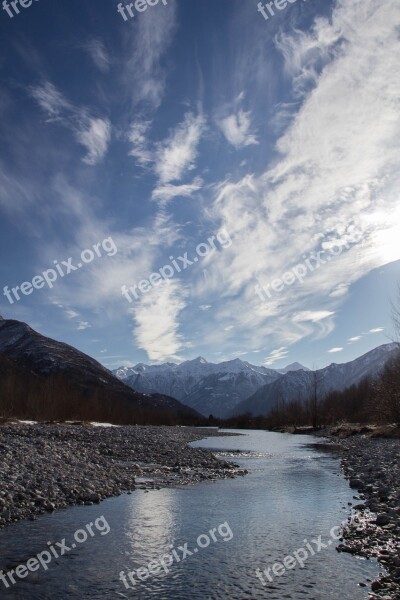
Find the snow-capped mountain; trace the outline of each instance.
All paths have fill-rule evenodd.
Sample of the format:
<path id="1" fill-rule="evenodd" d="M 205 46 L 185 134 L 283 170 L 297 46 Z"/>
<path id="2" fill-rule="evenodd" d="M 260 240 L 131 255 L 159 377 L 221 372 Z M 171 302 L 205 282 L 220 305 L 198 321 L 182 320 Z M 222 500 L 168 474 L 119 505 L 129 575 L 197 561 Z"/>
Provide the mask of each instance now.
<path id="1" fill-rule="evenodd" d="M 278 369 L 278 372 L 284 374 L 293 371 L 298 371 L 300 370 L 309 371 L 311 370 L 297 362 L 295 362 L 282 369 Z"/>
<path id="2" fill-rule="evenodd" d="M 380 372 L 387 361 L 400 351 L 400 344 L 393 343 L 380 346 L 350 362 L 341 364 L 334 363 L 315 372 L 300 370 L 288 372 L 271 383 L 264 386 L 247 399 L 239 403 L 234 409 L 233 414 L 241 414 L 249 412 L 253 415 L 266 415 L 275 405 L 279 401 L 289 402 L 298 400 L 304 401 L 311 397 L 315 376 L 317 383 L 317 394 L 321 398 L 333 390 L 339 391 L 359 382 L 365 376 L 375 377 Z"/>
<path id="3" fill-rule="evenodd" d="M 224 418 L 230 415 L 233 407 L 237 405 L 243 399 L 255 392 L 252 392 L 265 384 L 266 380 L 270 382 L 277 378 L 279 374 L 275 372 L 266 374 L 251 368 L 245 365 L 243 369 L 236 372 L 219 372 L 205 376 L 196 384 L 193 387 L 189 393 L 182 401 L 202 414 L 207 415 L 213 414 L 215 416 Z"/>
<path id="4" fill-rule="evenodd" d="M 261 387 L 280 377 L 281 372 L 261 366 L 256 366 L 244 361 L 237 359 L 216 364 L 208 362 L 201 357 L 180 364 L 168 363 L 157 365 L 147 365 L 140 363 L 133 367 L 122 367 L 114 371 L 115 375 L 135 390 L 148 393 L 156 392 L 171 395 L 207 417 L 211 414 L 218 417 L 227 417 L 238 403 L 253 394 Z"/>
<path id="5" fill-rule="evenodd" d="M 253 414 L 266 414 L 274 405 L 277 400 L 304 400 L 309 397 L 314 375 L 311 371 L 299 363 L 293 363 L 282 369 L 277 370 L 253 365 L 248 362 L 237 359 L 216 364 L 208 362 L 202 357 L 180 363 L 167 363 L 156 365 L 148 365 L 140 363 L 132 367 L 122 367 L 114 371 L 115 375 L 135 390 L 146 393 L 160 393 L 175 397 L 184 404 L 204 415 L 225 418 L 234 414 L 249 412 Z M 398 349 L 399 345 L 394 343 L 381 346 L 348 363 L 340 364 L 333 363 L 327 367 L 317 371 L 318 389 L 321 396 L 332 390 L 341 390 L 359 381 L 366 375 L 374 376 L 381 370 L 385 363 Z"/>

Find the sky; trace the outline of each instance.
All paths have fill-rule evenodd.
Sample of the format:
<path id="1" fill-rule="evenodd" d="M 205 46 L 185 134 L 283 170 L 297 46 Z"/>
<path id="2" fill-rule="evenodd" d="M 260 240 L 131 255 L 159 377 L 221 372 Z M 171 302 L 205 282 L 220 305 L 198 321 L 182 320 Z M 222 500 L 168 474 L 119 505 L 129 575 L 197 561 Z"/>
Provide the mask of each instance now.
<path id="1" fill-rule="evenodd" d="M 350 360 L 393 338 L 391 303 L 396 301 L 400 272 L 399 67 L 400 7 L 398 0 L 298 0 L 264 17 L 256 0 L 168 0 L 130 13 L 115 0 L 34 0 L 30 7 L 0 11 L 0 315 L 25 321 L 41 333 L 75 346 L 111 369 L 124 365 L 189 360 L 201 355 L 213 363 L 236 358 L 277 369 L 297 360 L 310 368 Z"/>

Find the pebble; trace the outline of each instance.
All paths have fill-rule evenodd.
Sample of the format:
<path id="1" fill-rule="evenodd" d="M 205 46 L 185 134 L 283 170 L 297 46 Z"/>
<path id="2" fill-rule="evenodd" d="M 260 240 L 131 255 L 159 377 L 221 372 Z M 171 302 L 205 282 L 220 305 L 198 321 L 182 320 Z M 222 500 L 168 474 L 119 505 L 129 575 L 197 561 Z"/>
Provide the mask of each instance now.
<path id="1" fill-rule="evenodd" d="M 365 435 L 355 435 L 350 438 L 334 439 L 334 445 L 340 444 L 342 448 L 342 467 L 345 475 L 349 480 L 349 486 L 362 492 L 356 497 L 363 502 L 353 506 L 353 522 L 344 529 L 343 542 L 336 548 L 340 552 L 346 552 L 366 558 L 376 558 L 384 568 L 384 573 L 375 581 L 371 583 L 370 599 L 383 600 L 400 600 L 400 443 L 400 439 L 370 438 Z"/>
<path id="2" fill-rule="evenodd" d="M 38 515 L 75 505 L 91 505 L 100 503 L 103 499 L 132 491 L 139 487 L 146 490 L 159 490 L 164 487 L 193 484 L 197 482 L 245 475 L 247 471 L 230 462 L 216 458 L 211 451 L 189 447 L 189 442 L 220 434 L 215 430 L 180 427 L 129 426 L 117 427 L 97 427 L 81 424 L 29 424 L 0 424 L 0 528 L 24 519 L 35 519 Z"/>

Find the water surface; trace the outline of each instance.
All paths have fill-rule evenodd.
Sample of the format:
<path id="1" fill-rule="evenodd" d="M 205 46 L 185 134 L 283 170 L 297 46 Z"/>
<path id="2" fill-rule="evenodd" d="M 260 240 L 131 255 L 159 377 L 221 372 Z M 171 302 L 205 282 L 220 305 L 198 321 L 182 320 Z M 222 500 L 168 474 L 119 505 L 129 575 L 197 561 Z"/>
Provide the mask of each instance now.
<path id="1" fill-rule="evenodd" d="M 306 600 L 367 599 L 368 591 L 357 584 L 376 578 L 379 570 L 376 563 L 336 552 L 334 543 L 307 559 L 304 568 L 297 566 L 278 577 L 269 571 L 274 580 L 263 585 L 255 575 L 257 567 L 263 571 L 303 547 L 319 536 L 327 544 L 331 528 L 346 519 L 353 496 L 346 480 L 341 476 L 338 457 L 309 448 L 310 437 L 258 431 L 250 431 L 234 437 L 208 438 L 192 445 L 216 449 L 250 471 L 248 476 L 175 489 L 140 491 L 104 501 L 99 505 L 72 508 L 42 517 L 34 522 L 26 521 L 0 531 L 0 568 L 7 571 L 47 548 L 47 543 L 65 539 L 70 544 L 75 531 L 103 515 L 111 529 L 104 537 L 95 529 L 96 535 L 63 556 L 52 561 L 47 571 L 38 570 L 6 590 L 0 581 L 1 596 L 7 599 L 42 600 L 58 598 L 81 599 L 135 598 L 180 599 L 237 599 L 256 598 Z M 161 569 L 141 582 L 135 575 L 135 589 L 126 589 L 119 574 L 139 569 L 174 549 L 181 558 L 184 544 L 193 554 L 168 568 L 168 573 Z M 207 534 L 211 543 L 200 549 L 196 542 L 200 534 Z M 204 545 L 208 539 L 202 537 L 199 544 Z M 242 455 L 230 451 L 243 450 Z M 213 541 L 210 529 L 217 540 Z"/>

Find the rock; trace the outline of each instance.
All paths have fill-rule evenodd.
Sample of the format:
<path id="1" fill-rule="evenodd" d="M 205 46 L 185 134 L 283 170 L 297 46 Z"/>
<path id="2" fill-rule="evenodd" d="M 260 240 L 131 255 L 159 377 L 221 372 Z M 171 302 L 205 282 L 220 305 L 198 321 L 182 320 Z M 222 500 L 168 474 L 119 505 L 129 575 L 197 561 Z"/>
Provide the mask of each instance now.
<path id="1" fill-rule="evenodd" d="M 382 584 L 378 581 L 373 581 L 371 585 L 371 588 L 373 592 L 379 591 L 382 587 Z"/>
<path id="2" fill-rule="evenodd" d="M 362 489 L 363 485 L 360 479 L 351 478 L 350 481 L 350 487 L 354 489 Z"/>
<path id="3" fill-rule="evenodd" d="M 350 487 L 360 489 L 363 502 L 353 507 L 355 518 L 344 528 L 343 539 L 336 549 L 340 552 L 346 552 L 369 558 L 376 558 L 387 572 L 371 584 L 372 592 L 369 597 L 381 600 L 400 600 L 400 459 L 400 439 L 369 438 L 356 435 L 339 441 L 343 448 L 342 459 L 342 468 L 349 481 Z"/>
<path id="4" fill-rule="evenodd" d="M 390 519 L 387 515 L 383 514 L 379 514 L 376 519 L 376 523 L 378 526 L 382 526 L 386 525 L 390 523 Z"/>
<path id="5" fill-rule="evenodd" d="M 172 485 L 194 483 L 199 481 L 244 475 L 245 471 L 233 463 L 219 460 L 211 451 L 189 447 L 189 442 L 216 435 L 234 435 L 192 428 L 128 426 L 107 428 L 86 426 L 82 424 L 42 424 L 30 425 L 5 423 L 0 425 L 0 528 L 28 517 L 34 519 L 39 515 L 76 504 L 89 506 L 100 503 L 102 499 L 135 490 L 136 477 L 145 475 L 154 479 L 150 487 L 156 489 Z"/>

